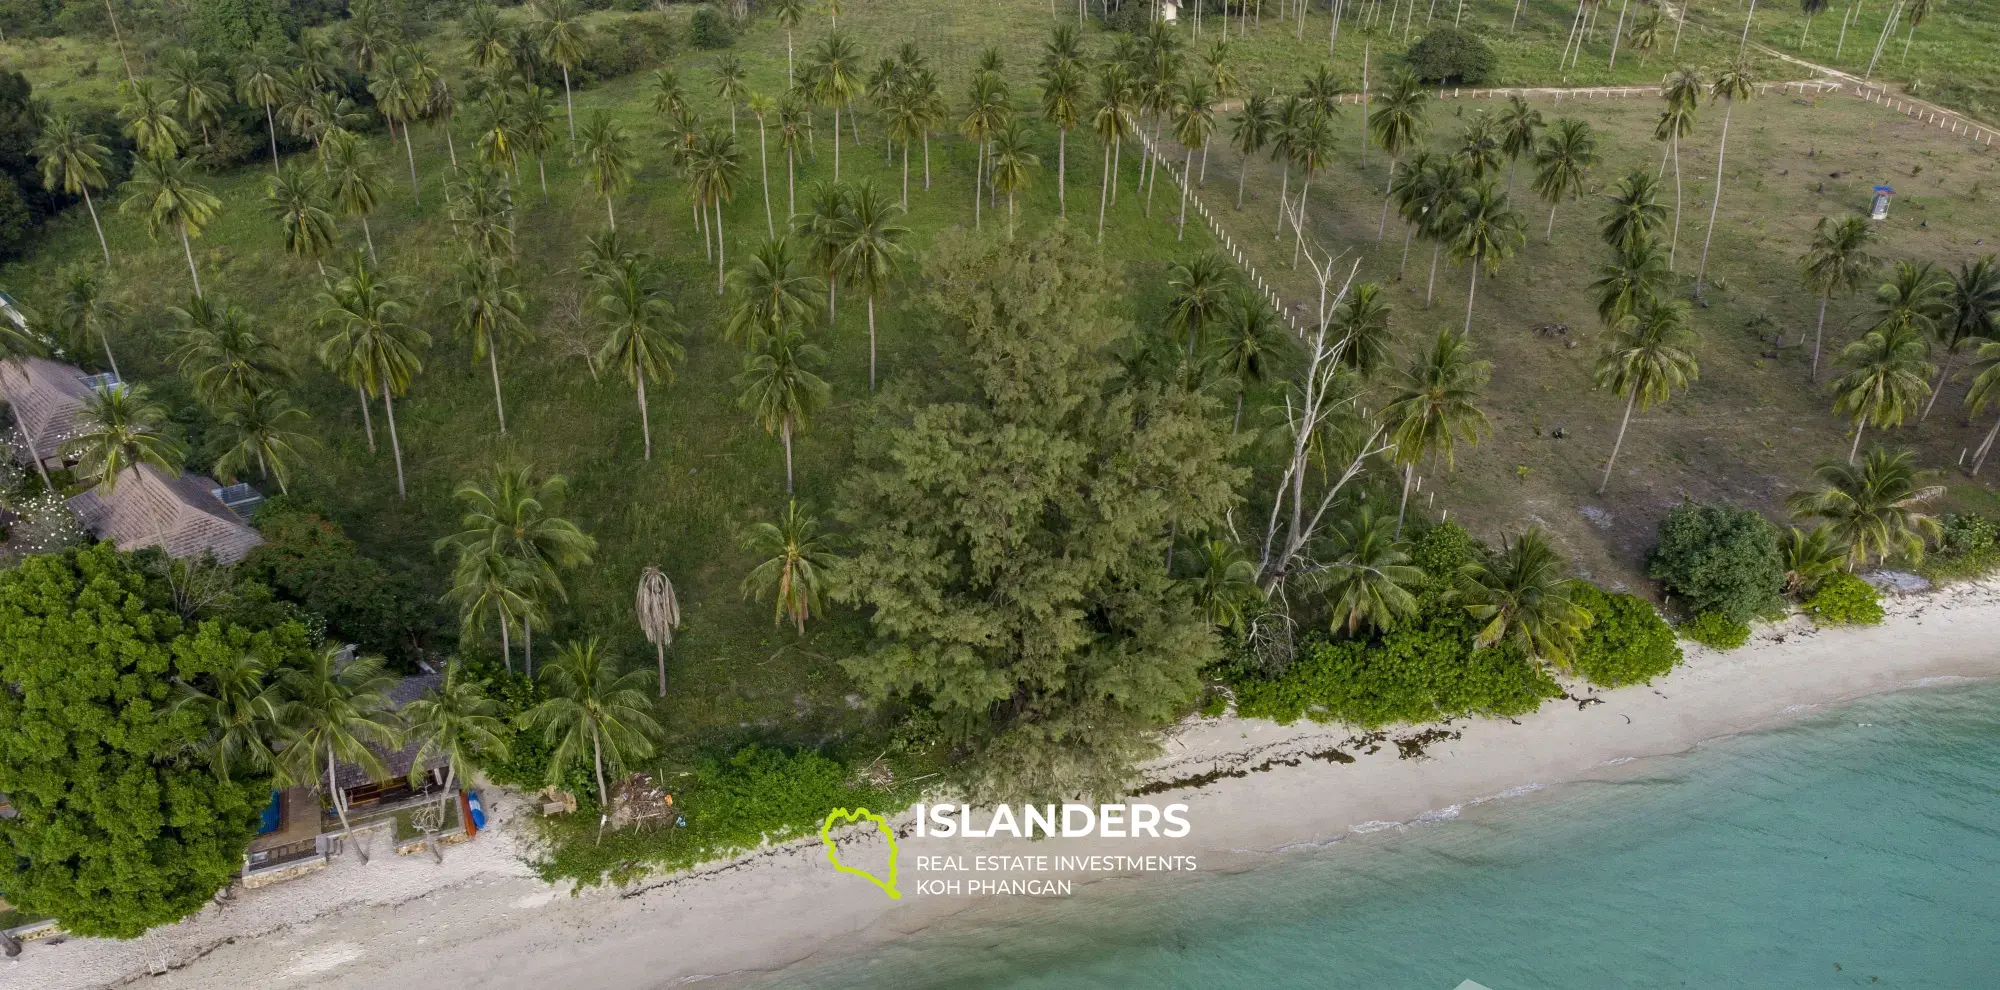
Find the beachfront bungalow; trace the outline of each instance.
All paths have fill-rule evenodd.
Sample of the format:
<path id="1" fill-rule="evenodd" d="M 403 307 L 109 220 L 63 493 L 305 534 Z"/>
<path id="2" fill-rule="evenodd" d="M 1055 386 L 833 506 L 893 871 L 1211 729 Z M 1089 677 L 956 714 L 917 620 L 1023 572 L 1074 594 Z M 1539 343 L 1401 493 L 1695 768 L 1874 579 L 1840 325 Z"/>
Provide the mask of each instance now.
<path id="1" fill-rule="evenodd" d="M 118 384 L 114 375 L 88 375 L 79 368 L 54 361 L 32 357 L 0 362 L 0 400 L 4 400 L 12 412 L 14 427 L 5 438 L 16 460 L 25 466 L 57 470 L 65 466 L 63 451 L 65 444 L 79 434 L 78 417 L 92 400 L 95 386 Z"/>
<path id="2" fill-rule="evenodd" d="M 442 761 L 433 755 L 418 764 L 417 759 L 419 744 L 412 742 L 393 752 L 374 745 L 369 746 L 384 766 L 385 776 L 378 781 L 360 766 L 344 763 L 339 764 L 335 776 L 342 800 L 352 816 L 358 810 L 394 805 L 426 795 L 433 795 L 443 787 L 446 774 Z M 388 700 L 394 709 L 421 698 L 442 682 L 442 674 L 428 673 L 404 678 L 388 691 Z M 411 787 L 410 779 L 413 767 L 418 769 L 418 786 Z"/>
<path id="3" fill-rule="evenodd" d="M 240 486 L 225 487 L 208 478 L 183 472 L 173 476 L 151 464 L 142 464 L 124 474 L 111 492 L 102 485 L 67 500 L 70 508 L 91 532 L 125 552 L 157 547 L 176 559 L 212 554 L 219 564 L 236 564 L 263 540 L 223 498 Z M 239 504 L 255 504 L 250 499 L 238 498 Z"/>

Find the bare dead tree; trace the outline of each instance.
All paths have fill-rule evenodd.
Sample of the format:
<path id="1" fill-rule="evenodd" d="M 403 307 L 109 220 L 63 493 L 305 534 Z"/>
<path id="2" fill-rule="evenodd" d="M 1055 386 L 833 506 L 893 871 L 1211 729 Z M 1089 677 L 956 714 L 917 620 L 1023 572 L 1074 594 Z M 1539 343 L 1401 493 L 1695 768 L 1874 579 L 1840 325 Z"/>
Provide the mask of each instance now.
<path id="1" fill-rule="evenodd" d="M 665 651 L 672 643 L 674 630 L 681 626 L 681 617 L 675 592 L 670 580 L 656 567 L 650 566 L 643 571 L 638 587 L 635 606 L 638 621 L 647 640 L 656 646 L 658 669 L 658 695 L 664 697 L 666 688 Z"/>

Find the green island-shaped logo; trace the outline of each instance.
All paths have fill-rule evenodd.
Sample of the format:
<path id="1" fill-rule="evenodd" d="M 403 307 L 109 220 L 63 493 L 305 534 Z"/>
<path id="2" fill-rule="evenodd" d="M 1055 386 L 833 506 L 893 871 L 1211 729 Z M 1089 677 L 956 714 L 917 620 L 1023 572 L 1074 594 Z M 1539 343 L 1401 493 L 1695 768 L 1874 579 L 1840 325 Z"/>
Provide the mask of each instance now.
<path id="1" fill-rule="evenodd" d="M 898 853 L 895 835 L 883 815 L 872 813 L 864 807 L 855 809 L 837 808 L 828 814 L 820 831 L 820 837 L 830 863 L 840 872 L 855 875 L 867 880 L 881 889 L 892 899 L 900 899 L 901 895 L 895 886 L 898 873 Z M 858 822 L 864 820 L 872 822 L 889 843 L 888 876 L 886 882 L 867 871 L 845 865 L 840 860 L 830 831 L 837 826 Z"/>

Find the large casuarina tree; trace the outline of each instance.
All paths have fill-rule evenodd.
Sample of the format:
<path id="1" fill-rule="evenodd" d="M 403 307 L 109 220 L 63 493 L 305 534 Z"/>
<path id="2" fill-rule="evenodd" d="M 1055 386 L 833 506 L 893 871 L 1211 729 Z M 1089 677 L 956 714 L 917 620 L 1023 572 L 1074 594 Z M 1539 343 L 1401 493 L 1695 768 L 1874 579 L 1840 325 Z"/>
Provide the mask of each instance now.
<path id="1" fill-rule="evenodd" d="M 212 619 L 193 626 L 163 605 L 171 596 L 158 578 L 106 543 L 57 555 L 30 556 L 17 567 L 0 571 L 0 692 L 0 791 L 7 794 L 20 816 L 0 820 L 0 886 L 11 905 L 31 915 L 49 916 L 75 935 L 129 938 L 197 912 L 236 875 L 271 786 L 271 779 L 245 769 L 219 779 L 204 752 L 209 723 L 198 705 L 175 706 L 176 683 L 205 683 L 253 645 L 276 657 L 303 647 L 304 631 L 295 626 L 254 634 Z"/>
<path id="2" fill-rule="evenodd" d="M 1012 245 L 950 231 L 931 250 L 939 336 L 966 359 L 966 383 L 957 393 L 886 420 L 859 443 L 864 460 L 840 499 L 856 553 L 843 563 L 835 597 L 868 609 L 882 644 L 843 663 L 859 685 L 878 698 L 905 697 L 955 726 L 979 755 L 969 788 L 979 801 L 1039 800 L 1061 795 L 1122 793 L 1133 764 L 1156 750 L 1151 731 L 1196 693 L 1199 669 L 1219 655 L 1217 632 L 1165 565 L 1171 535 L 1218 532 L 1245 476 L 1228 462 L 1232 444 L 1210 398 L 1169 387 L 1109 388 L 1119 369 L 1111 351 L 1130 331 L 1119 315 L 1122 291 L 1082 234 L 1060 226 L 1039 238 Z"/>

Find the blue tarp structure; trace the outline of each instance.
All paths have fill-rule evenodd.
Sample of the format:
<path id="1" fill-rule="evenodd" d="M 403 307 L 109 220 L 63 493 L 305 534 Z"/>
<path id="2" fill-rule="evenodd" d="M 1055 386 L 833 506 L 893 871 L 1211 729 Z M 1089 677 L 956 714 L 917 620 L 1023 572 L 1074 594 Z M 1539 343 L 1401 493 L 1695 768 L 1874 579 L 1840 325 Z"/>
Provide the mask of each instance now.
<path id="1" fill-rule="evenodd" d="M 277 831 L 281 826 L 281 792 L 273 789 L 270 801 L 261 813 L 260 827 L 257 834 L 262 835 Z"/>

